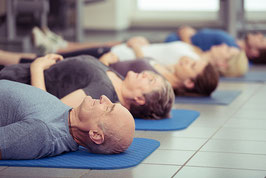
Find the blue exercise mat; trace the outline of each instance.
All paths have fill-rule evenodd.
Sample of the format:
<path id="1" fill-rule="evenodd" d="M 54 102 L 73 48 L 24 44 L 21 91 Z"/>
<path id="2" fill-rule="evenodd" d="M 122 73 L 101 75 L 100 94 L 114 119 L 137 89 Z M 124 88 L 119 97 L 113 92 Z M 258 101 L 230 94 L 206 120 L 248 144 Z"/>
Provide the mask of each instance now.
<path id="1" fill-rule="evenodd" d="M 222 77 L 221 76 L 220 81 L 224 81 L 241 82 L 266 82 L 266 71 L 249 71 L 245 76 L 241 77 Z"/>
<path id="2" fill-rule="evenodd" d="M 187 128 L 195 119 L 197 119 L 200 114 L 198 111 L 190 110 L 173 109 L 171 112 L 171 118 L 169 118 L 158 120 L 148 120 L 135 118 L 136 131 L 137 130 L 145 130 L 162 131 L 166 131 L 179 130 Z"/>
<path id="3" fill-rule="evenodd" d="M 5 166 L 28 167 L 38 167 L 61 168 L 70 168 L 93 169 L 115 169 L 132 167 L 137 165 L 140 163 L 155 150 L 160 146 L 160 142 L 156 140 L 144 138 L 134 138 L 132 145 L 123 153 L 110 155 L 96 154 L 89 153 L 84 147 L 80 147 L 78 151 L 74 152 L 65 153 L 54 157 L 49 157 L 40 159 L 32 160 L 0 160 L 0 166 Z"/>
<path id="4" fill-rule="evenodd" d="M 200 104 L 213 104 L 222 105 L 226 105 L 230 104 L 233 100 L 237 98 L 237 97 L 241 92 L 242 91 L 234 90 L 218 90 L 214 92 L 213 92 L 211 96 L 207 97 L 184 97 L 179 96 L 175 98 L 175 103 L 183 103 Z"/>

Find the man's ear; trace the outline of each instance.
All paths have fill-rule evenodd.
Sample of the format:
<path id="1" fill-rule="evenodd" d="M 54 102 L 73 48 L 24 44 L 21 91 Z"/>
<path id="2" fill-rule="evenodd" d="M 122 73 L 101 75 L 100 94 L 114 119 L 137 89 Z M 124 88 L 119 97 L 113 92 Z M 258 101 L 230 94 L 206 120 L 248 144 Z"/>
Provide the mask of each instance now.
<path id="1" fill-rule="evenodd" d="M 90 130 L 88 134 L 89 134 L 90 139 L 96 144 L 102 144 L 104 141 L 104 136 L 103 132 L 96 130 Z"/>
<path id="2" fill-rule="evenodd" d="M 194 83 L 191 79 L 187 79 L 185 80 L 184 80 L 183 84 L 184 84 L 186 88 L 190 89 L 194 88 Z"/>
<path id="3" fill-rule="evenodd" d="M 144 105 L 145 103 L 145 98 L 143 96 L 139 96 L 134 98 L 134 102 L 138 105 Z"/>

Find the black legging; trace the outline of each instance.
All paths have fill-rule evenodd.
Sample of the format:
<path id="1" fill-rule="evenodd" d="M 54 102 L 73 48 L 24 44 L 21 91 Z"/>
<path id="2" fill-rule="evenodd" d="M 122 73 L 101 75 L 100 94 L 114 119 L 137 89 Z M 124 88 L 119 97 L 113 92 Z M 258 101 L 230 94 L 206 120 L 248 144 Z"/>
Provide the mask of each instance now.
<path id="1" fill-rule="evenodd" d="M 95 48 L 89 48 L 75 51 L 63 53 L 57 53 L 63 56 L 64 58 L 76 56 L 81 55 L 89 55 L 94 57 L 98 59 L 104 54 L 109 52 L 112 49 L 109 47 L 99 47 Z M 21 58 L 20 61 L 20 63 L 30 63 L 34 60 L 33 59 L 25 58 Z M 40 57 L 39 55 L 38 57 Z"/>
<path id="2" fill-rule="evenodd" d="M 0 65 L 0 71 L 6 66 Z"/>

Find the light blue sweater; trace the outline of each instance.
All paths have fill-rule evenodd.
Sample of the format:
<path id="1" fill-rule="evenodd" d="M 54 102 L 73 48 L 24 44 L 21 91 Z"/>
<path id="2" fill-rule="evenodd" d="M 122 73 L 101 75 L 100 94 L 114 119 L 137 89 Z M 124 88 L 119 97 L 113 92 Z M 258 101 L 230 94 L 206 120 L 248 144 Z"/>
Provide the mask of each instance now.
<path id="1" fill-rule="evenodd" d="M 68 115 L 70 108 L 64 104 L 57 98 L 42 90 L 28 85 L 4 80 L 0 80 L 0 149 L 2 153 L 2 159 L 35 159 L 48 156 L 54 156 L 66 152 L 78 150 L 78 144 L 73 139 L 69 132 L 68 123 Z"/>

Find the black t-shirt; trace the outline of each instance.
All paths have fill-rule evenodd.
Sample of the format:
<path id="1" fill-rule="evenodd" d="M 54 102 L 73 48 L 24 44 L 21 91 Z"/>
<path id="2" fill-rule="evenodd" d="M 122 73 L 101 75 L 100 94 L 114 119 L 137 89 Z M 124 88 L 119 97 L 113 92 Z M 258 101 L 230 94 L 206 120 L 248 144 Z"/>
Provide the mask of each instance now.
<path id="1" fill-rule="evenodd" d="M 144 59 L 139 59 L 133 60 L 123 61 L 111 64 L 110 63 L 110 67 L 124 77 L 126 77 L 127 72 L 131 70 L 132 71 L 137 72 L 135 73 L 140 73 L 145 70 L 152 71 L 158 74 L 160 74 L 150 65 L 149 61 L 153 59 L 149 58 L 142 58 Z"/>
<path id="2" fill-rule="evenodd" d="M 109 68 L 96 59 L 90 56 L 85 55 L 67 58 L 57 63 L 48 69 L 44 71 L 46 88 L 48 92 L 61 99 L 61 98 L 78 89 L 83 89 L 86 94 L 92 96 L 92 98 L 98 99 L 101 95 L 105 95 L 113 102 L 118 102 L 118 97 L 112 84 L 106 73 L 111 68 Z M 30 84 L 30 64 L 18 64 L 9 66 L 0 71 L 0 79 L 6 79 L 23 83 Z"/>

